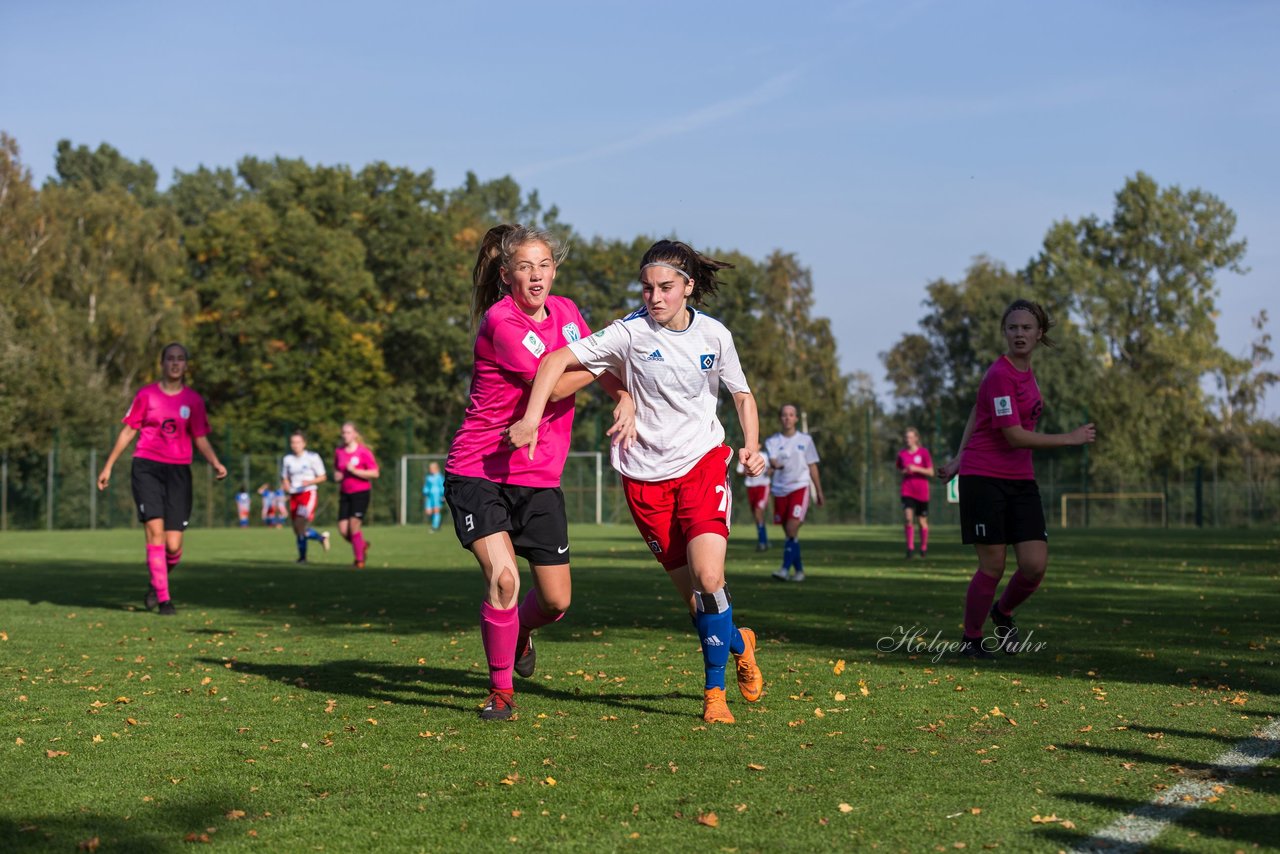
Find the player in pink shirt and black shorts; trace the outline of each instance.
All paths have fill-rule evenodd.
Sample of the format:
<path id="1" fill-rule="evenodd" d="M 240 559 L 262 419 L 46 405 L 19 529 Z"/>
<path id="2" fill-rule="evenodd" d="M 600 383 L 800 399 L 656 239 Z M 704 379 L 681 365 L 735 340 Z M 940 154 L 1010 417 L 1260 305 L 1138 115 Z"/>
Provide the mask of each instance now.
<path id="1" fill-rule="evenodd" d="M 639 277 L 645 306 L 594 334 L 550 355 L 539 368 L 525 416 L 509 428 L 513 446 L 528 446 L 531 460 L 543 441 L 537 426 L 553 390 L 568 370 L 583 366 L 595 374 L 614 369 L 622 374 L 636 407 L 636 442 L 630 446 L 614 444 L 611 463 L 623 478 L 624 492 L 637 529 L 692 611 L 704 658 L 703 720 L 710 723 L 735 723 L 726 700 L 725 673 L 730 653 L 735 656 L 739 691 L 748 702 L 760 701 L 764 680 L 755 658 L 756 638 L 752 629 L 736 627 L 725 575 L 731 496 L 727 465 L 735 456 L 750 476 L 761 476 L 766 465 L 759 449 L 758 413 L 729 330 L 721 322 L 693 308 L 718 290 L 717 272 L 732 265 L 703 256 L 684 242 L 662 240 L 650 247 L 641 260 Z M 736 451 L 725 443 L 725 432 L 716 412 L 721 384 L 731 393 L 742 431 L 744 445 Z"/>
<path id="2" fill-rule="evenodd" d="M 191 465 L 194 446 L 213 468 L 219 481 L 228 475 L 207 438 L 210 431 L 204 399 L 184 384 L 189 358 L 185 346 L 172 342 L 161 351 L 162 379 L 139 390 L 122 421 L 124 425 L 98 477 L 98 490 L 107 489 L 115 463 L 134 438 L 139 437 L 132 464 L 131 489 L 146 538 L 146 560 L 151 582 L 143 601 L 148 610 L 158 607 L 160 615 L 176 615 L 169 593 L 168 574 L 181 561 L 183 537 L 192 509 Z"/>
<path id="3" fill-rule="evenodd" d="M 335 449 L 334 478 L 339 486 L 339 505 L 337 526 L 341 536 L 352 545 L 355 569 L 364 569 L 370 544 L 365 540 L 362 529 L 371 498 L 371 481 L 379 477 L 380 471 L 374 454 L 365 444 L 354 423 L 346 422 L 342 425 L 340 436 L 343 443 Z"/>
<path id="4" fill-rule="evenodd" d="M 928 519 L 930 492 L 929 478 L 935 474 L 929 450 L 921 446 L 918 430 L 909 426 L 905 432 L 906 448 L 898 453 L 896 465 L 902 475 L 901 502 L 904 509 L 904 530 L 906 542 L 906 559 L 912 558 L 914 549 L 915 525 L 918 521 L 920 529 L 919 557 L 923 558 L 927 555 L 928 541 Z"/>
<path id="5" fill-rule="evenodd" d="M 978 565 L 967 590 L 961 655 L 989 660 L 997 648 L 1010 655 L 1020 651 L 1013 611 L 1034 593 L 1044 577 L 1048 554 L 1045 518 L 1031 458 L 1032 450 L 1089 444 L 1097 438 L 1092 422 L 1065 434 L 1034 433 L 1042 408 L 1042 398 L 1031 367 L 1031 356 L 1037 345 L 1054 346 L 1046 334 L 1052 324 L 1042 306 L 1019 298 L 1007 308 L 1001 321 L 1008 351 L 991 365 L 979 386 L 976 403 L 968 419 L 960 445 L 961 451 L 937 473 L 944 481 L 959 473 L 962 542 L 976 546 Z M 1005 569 L 1007 545 L 1013 545 L 1018 568 L 997 603 L 994 596 Z M 984 640 L 983 630 L 988 614 L 995 625 L 995 636 Z"/>
<path id="6" fill-rule="evenodd" d="M 533 675 L 536 659 L 530 632 L 560 619 L 571 603 L 570 550 L 565 507 L 559 481 L 570 449 L 575 392 L 596 379 L 589 371 L 576 371 L 555 388 L 554 400 L 536 426 L 546 452 L 533 461 L 508 445 L 504 433 L 512 421 L 524 414 L 531 383 L 544 355 L 590 334 L 585 321 L 572 300 L 550 294 L 559 263 L 558 241 L 549 233 L 510 223 L 490 229 L 483 240 L 473 272 L 473 316 L 478 324 L 469 401 L 462 424 L 453 439 L 445 466 L 445 493 L 459 542 L 473 553 L 485 576 L 486 594 L 481 606 L 481 636 L 488 664 L 490 693 L 479 715 L 484 720 L 508 720 L 514 712 L 512 670 L 526 678 Z M 616 399 L 624 399 L 609 435 L 629 437 L 632 416 L 628 398 L 616 377 L 606 376 L 601 383 Z M 528 560 L 534 585 L 521 602 L 517 557 Z"/>

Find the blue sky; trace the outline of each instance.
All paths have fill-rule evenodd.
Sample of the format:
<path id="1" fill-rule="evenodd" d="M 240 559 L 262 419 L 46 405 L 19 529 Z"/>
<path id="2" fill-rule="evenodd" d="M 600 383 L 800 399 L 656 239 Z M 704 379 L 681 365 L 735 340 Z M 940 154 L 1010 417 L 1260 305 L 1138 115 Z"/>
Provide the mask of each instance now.
<path id="1" fill-rule="evenodd" d="M 915 326 L 928 280 L 960 277 L 973 256 L 985 253 L 1017 269 L 1031 257 L 1054 220 L 1111 212 L 1114 193 L 1139 169 L 1162 183 L 1211 191 L 1237 211 L 1250 273 L 1221 278 L 1219 333 L 1228 351 L 1246 353 L 1252 316 L 1265 307 L 1280 330 L 1280 164 L 1280 4 L 1261 2 L 753 2 L 363 2 L 260 2 L 252 3 L 67 2 L 0 4 L 0 128 L 16 137 L 38 181 L 49 175 L 58 138 L 92 146 L 104 141 L 156 165 L 163 177 L 201 165 L 231 166 L 245 154 L 360 166 L 377 159 L 435 172 L 439 186 L 454 187 L 472 170 L 484 179 L 512 175 L 585 235 L 676 234 L 701 248 L 736 248 L 760 258 L 777 248 L 796 253 L 814 274 L 818 312 L 832 319 L 845 369 L 867 371 L 885 394 L 880 354 Z M 1266 408 L 1280 414 L 1279 391 Z"/>

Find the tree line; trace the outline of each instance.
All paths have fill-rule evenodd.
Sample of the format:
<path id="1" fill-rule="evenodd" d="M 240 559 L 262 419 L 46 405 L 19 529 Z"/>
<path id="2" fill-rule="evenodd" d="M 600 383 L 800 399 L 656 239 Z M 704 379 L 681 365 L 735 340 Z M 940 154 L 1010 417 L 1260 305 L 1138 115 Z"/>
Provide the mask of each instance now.
<path id="1" fill-rule="evenodd" d="M 131 161 L 107 143 L 95 149 L 59 142 L 53 176 L 36 188 L 12 137 L 0 136 L 0 354 L 0 448 L 47 448 L 54 442 L 103 446 L 138 386 L 157 377 L 159 348 L 168 340 L 182 340 L 192 352 L 190 381 L 209 401 L 215 443 L 221 454 L 280 452 L 289 430 L 306 429 L 314 447 L 332 447 L 342 420 L 354 420 L 386 459 L 403 452 L 444 452 L 466 406 L 472 358 L 471 270 L 483 232 L 497 222 L 520 222 L 548 229 L 571 247 L 554 289 L 576 302 L 594 329 L 638 306 L 637 260 L 657 235 L 624 239 L 586 238 L 509 177 L 484 182 L 469 174 L 460 188 L 440 188 L 431 174 L 378 162 L 358 169 L 246 157 L 234 166 L 175 172 L 165 190 L 148 161 Z M 705 308 L 732 328 L 768 430 L 772 412 L 785 401 L 804 407 L 834 467 L 852 477 L 860 464 L 862 412 L 873 405 L 868 377 L 841 373 L 830 321 L 813 315 L 813 277 L 792 253 L 778 251 L 757 260 L 732 249 L 697 247 L 734 264 L 722 291 Z M 601 449 L 612 405 L 599 393 L 579 394 L 574 443 L 578 449 Z"/>
<path id="2" fill-rule="evenodd" d="M 471 366 L 470 271 L 482 233 L 497 222 L 521 222 L 549 229 L 572 247 L 555 283 L 596 329 L 638 305 L 637 259 L 658 234 L 623 238 L 585 237 L 510 177 L 440 188 L 433 174 L 377 162 L 357 169 L 247 156 L 231 167 L 176 171 L 164 189 L 151 163 L 130 160 L 110 145 L 57 144 L 54 175 L 37 188 L 13 138 L 0 132 L 0 451 L 43 450 L 53 443 L 105 447 L 137 386 L 156 378 L 162 343 L 181 339 L 192 351 L 191 382 L 209 401 L 216 445 L 222 454 L 278 453 L 294 428 L 308 430 L 314 448 L 332 446 L 342 420 L 355 420 L 386 459 L 404 452 L 444 452 L 465 408 Z M 870 372 L 842 373 L 830 320 L 814 315 L 813 276 L 794 254 L 779 250 L 759 260 L 730 248 L 697 247 L 736 265 L 707 310 L 732 328 L 760 406 L 766 434 L 778 405 L 794 401 L 806 412 L 839 503 L 854 505 L 869 467 L 889 464 L 902 427 L 914 423 L 941 444 L 939 459 L 955 447 L 983 371 L 1004 350 L 998 317 L 1012 298 L 1035 298 L 1056 318 L 1057 352 L 1039 356 L 1035 368 L 1046 399 L 1045 429 L 1066 430 L 1087 418 L 1099 423 L 1102 438 L 1087 460 L 1094 477 L 1117 482 L 1148 482 L 1169 469 L 1216 459 L 1235 466 L 1247 455 L 1272 473 L 1280 456 L 1280 428 L 1259 414 L 1264 393 L 1275 381 L 1264 313 L 1248 354 L 1234 355 L 1219 343 L 1215 321 L 1219 275 L 1242 271 L 1247 242 L 1235 236 L 1236 216 L 1221 200 L 1204 191 L 1161 186 L 1140 172 L 1118 190 L 1110 220 L 1093 215 L 1052 224 L 1038 253 L 1019 271 L 979 255 L 961 280 L 929 282 L 919 329 L 903 335 L 882 358 L 894 402 L 886 411 L 876 401 Z M 610 407 L 601 394 L 579 394 L 574 447 L 601 449 Z"/>

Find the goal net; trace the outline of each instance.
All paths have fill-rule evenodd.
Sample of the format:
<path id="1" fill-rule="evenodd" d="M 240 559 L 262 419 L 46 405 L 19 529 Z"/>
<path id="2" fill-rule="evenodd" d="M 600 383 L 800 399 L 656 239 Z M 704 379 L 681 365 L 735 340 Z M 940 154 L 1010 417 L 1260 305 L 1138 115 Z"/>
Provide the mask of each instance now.
<path id="1" fill-rule="evenodd" d="M 570 523 L 589 523 L 602 524 L 604 512 L 604 480 L 606 467 L 601 452 L 570 452 L 561 479 L 561 487 L 564 494 L 567 518 Z M 431 462 L 437 462 L 443 471 L 446 454 L 409 454 L 400 458 L 400 525 L 424 523 L 422 488 Z M 444 511 L 447 516 L 447 504 Z"/>
<path id="2" fill-rule="evenodd" d="M 1167 516 L 1165 495 L 1160 492 L 1115 492 L 1079 493 L 1063 493 L 1060 498 L 1060 519 L 1062 528 L 1091 526 L 1104 527 L 1167 527 Z"/>

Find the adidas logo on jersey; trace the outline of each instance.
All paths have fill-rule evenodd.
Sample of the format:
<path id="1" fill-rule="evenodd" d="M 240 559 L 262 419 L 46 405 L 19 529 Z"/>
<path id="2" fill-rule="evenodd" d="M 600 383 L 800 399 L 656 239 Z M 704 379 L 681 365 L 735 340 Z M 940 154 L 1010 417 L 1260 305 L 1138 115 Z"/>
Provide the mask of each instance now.
<path id="1" fill-rule="evenodd" d="M 641 358 L 645 361 L 665 361 L 660 351 L 656 349 L 651 354 Z"/>

